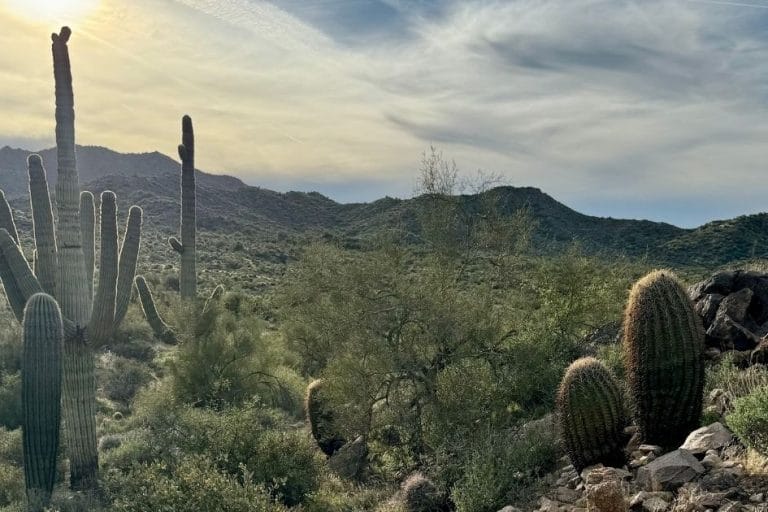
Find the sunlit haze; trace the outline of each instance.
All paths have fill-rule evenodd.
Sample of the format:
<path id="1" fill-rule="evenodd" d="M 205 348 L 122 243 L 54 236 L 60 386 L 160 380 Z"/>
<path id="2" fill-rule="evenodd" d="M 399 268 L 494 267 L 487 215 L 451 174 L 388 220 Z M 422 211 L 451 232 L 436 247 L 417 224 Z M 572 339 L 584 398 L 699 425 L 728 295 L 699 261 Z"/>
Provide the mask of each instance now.
<path id="1" fill-rule="evenodd" d="M 181 114 L 193 115 L 198 133 L 198 165 L 206 171 L 236 175 L 251 184 L 282 190 L 317 190 L 340 201 L 368 201 L 385 195 L 410 196 L 421 153 L 432 143 L 468 174 L 480 169 L 502 175 L 509 185 L 535 186 L 581 212 L 616 217 L 640 217 L 686 225 L 766 210 L 765 142 L 768 138 L 765 85 L 768 72 L 768 2 L 585 0 L 446 1 L 430 0 L 332 0 L 319 2 L 240 0 L 83 0 L 59 1 L 0 0 L 0 144 L 36 150 L 53 145 L 53 89 L 50 65 L 50 33 L 66 23 L 73 27 L 71 47 L 77 109 L 78 142 L 126 152 L 160 151 L 174 156 Z"/>

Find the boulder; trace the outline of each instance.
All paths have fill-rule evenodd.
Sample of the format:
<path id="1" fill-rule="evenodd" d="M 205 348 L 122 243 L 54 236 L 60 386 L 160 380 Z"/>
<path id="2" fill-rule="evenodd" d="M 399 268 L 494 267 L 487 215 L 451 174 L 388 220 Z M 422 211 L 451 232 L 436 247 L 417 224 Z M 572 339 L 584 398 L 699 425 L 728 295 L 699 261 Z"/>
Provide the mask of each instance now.
<path id="1" fill-rule="evenodd" d="M 685 450 L 695 455 L 705 453 L 709 450 L 719 450 L 729 445 L 733 442 L 733 436 L 729 429 L 719 422 L 715 422 L 707 426 L 700 428 L 690 433 L 680 448 Z"/>
<path id="2" fill-rule="evenodd" d="M 588 510 L 598 512 L 623 512 L 629 510 L 628 504 L 624 496 L 622 486 L 620 482 L 616 480 L 610 480 L 594 485 L 588 486 L 586 491 L 587 497 Z"/>
<path id="3" fill-rule="evenodd" d="M 328 460 L 329 466 L 333 472 L 343 478 L 352 479 L 359 477 L 365 465 L 368 449 L 362 437 L 359 437 L 353 441 L 345 444 L 335 453 Z"/>
<path id="4" fill-rule="evenodd" d="M 751 289 L 747 288 L 742 289 L 723 298 L 717 311 L 717 315 L 725 315 L 731 318 L 734 322 L 743 324 L 746 319 L 748 309 L 752 301 L 753 293 Z"/>
<path id="5" fill-rule="evenodd" d="M 695 311 L 702 319 L 705 327 L 709 326 L 715 318 L 716 315 L 724 296 L 720 294 L 706 294 L 695 303 Z"/>
<path id="6" fill-rule="evenodd" d="M 703 294 L 715 294 L 726 295 L 731 293 L 736 277 L 736 272 L 732 271 L 725 271 L 716 273 L 706 280 L 695 284 L 690 287 L 688 291 L 691 299 L 697 301 Z"/>
<path id="7" fill-rule="evenodd" d="M 759 337 L 744 326 L 735 321 L 729 316 L 718 311 L 715 319 L 706 331 L 707 337 L 717 341 L 720 347 L 726 349 L 743 351 L 744 350 L 752 350 L 760 341 Z"/>
<path id="8" fill-rule="evenodd" d="M 648 464 L 639 468 L 637 475 L 637 482 L 640 487 L 650 491 L 669 491 L 674 490 L 684 484 L 693 480 L 703 473 L 705 469 L 695 456 L 685 449 L 678 449 L 654 460 Z"/>

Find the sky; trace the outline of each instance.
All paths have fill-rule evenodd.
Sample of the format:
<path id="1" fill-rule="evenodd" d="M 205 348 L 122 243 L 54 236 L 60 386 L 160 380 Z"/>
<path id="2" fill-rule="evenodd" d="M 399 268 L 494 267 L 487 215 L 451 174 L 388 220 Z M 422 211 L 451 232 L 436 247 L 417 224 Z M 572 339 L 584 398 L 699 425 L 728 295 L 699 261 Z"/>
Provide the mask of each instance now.
<path id="1" fill-rule="evenodd" d="M 34 150 L 53 146 L 53 95 L 49 33 L 66 23 L 74 29 L 70 45 L 75 84 L 78 144 L 105 146 L 121 152 L 160 151 L 174 157 L 183 113 L 195 119 L 198 168 L 237 176 L 250 184 L 278 190 L 316 190 L 342 202 L 370 201 L 385 196 L 412 197 L 422 152 L 433 145 L 469 176 L 479 170 L 500 176 L 504 184 L 537 187 L 582 213 L 621 218 L 645 218 L 690 227 L 712 220 L 768 210 L 768 181 L 765 170 L 768 121 L 768 0 L 463 0 L 0 0 L 0 144 Z"/>

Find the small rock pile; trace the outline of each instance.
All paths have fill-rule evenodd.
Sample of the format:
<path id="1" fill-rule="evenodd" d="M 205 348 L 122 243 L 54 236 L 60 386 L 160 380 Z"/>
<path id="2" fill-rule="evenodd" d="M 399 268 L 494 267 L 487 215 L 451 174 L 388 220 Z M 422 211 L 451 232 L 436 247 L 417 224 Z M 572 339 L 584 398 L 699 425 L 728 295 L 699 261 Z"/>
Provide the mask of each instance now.
<path id="1" fill-rule="evenodd" d="M 706 332 L 707 355 L 711 358 L 716 358 L 724 351 L 737 351 L 737 360 L 749 364 L 757 362 L 764 363 L 768 362 L 768 342 L 765 338 L 768 334 L 768 274 L 751 271 L 734 270 L 715 273 L 709 278 L 689 287 L 688 292 L 697 312 L 702 318 Z"/>
<path id="2" fill-rule="evenodd" d="M 723 424 L 716 422 L 691 433 L 680 448 L 664 455 L 659 446 L 630 443 L 631 458 L 627 468 L 614 468 L 598 465 L 586 468 L 579 475 L 565 457 L 560 471 L 550 476 L 553 489 L 538 501 L 538 512 L 623 512 L 627 511 L 664 512 L 768 512 L 768 475 L 753 475 L 745 469 L 744 449 Z M 499 512 L 515 512 L 514 507 L 506 507 Z"/>

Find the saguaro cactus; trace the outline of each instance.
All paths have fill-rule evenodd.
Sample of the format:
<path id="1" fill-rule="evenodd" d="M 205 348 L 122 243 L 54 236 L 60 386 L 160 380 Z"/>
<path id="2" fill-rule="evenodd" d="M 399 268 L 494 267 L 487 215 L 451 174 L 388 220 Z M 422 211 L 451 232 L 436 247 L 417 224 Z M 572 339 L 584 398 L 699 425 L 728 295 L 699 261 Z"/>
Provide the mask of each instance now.
<path id="1" fill-rule="evenodd" d="M 141 211 L 137 206 L 131 209 L 119 263 L 117 252 L 116 208 L 114 194 L 106 191 L 102 199 L 102 259 L 99 271 L 99 299 L 92 318 L 93 291 L 94 223 L 93 197 L 89 192 L 81 195 L 75 162 L 73 94 L 67 42 L 71 33 L 65 26 L 59 34 L 53 34 L 52 48 L 56 89 L 56 132 L 59 173 L 56 193 L 58 222 L 54 225 L 44 168 L 38 155 L 29 157 L 30 195 L 33 210 L 36 252 L 35 275 L 21 252 L 11 211 L 4 197 L 0 197 L 0 273 L 9 303 L 17 318 L 21 321 L 25 303 L 34 295 L 43 291 L 54 291 L 61 311 L 64 331 L 63 356 L 63 395 L 62 406 L 70 465 L 70 481 L 73 489 L 95 487 L 98 466 L 95 419 L 95 380 L 94 361 L 91 345 L 110 337 L 124 316 L 131 291 L 140 241 Z"/>
<path id="2" fill-rule="evenodd" d="M 626 416 L 622 403 L 622 395 L 618 382 L 604 365 L 594 358 L 582 358 L 572 363 L 567 370 L 559 388 L 556 399 L 558 418 L 566 450 L 575 468 L 580 471 L 585 467 L 599 462 L 612 466 L 620 467 L 625 461 L 624 448 L 627 440 L 623 431 L 627 424 Z"/>
<path id="3" fill-rule="evenodd" d="M 704 337 L 703 328 L 684 289 L 675 276 L 670 271 L 654 271 L 638 281 L 632 288 L 624 316 L 624 350 L 628 381 L 633 400 L 634 415 L 644 441 L 667 448 L 676 448 L 699 423 L 701 412 L 704 381 L 704 364 L 703 359 Z"/>
<path id="4" fill-rule="evenodd" d="M 181 169 L 181 219 L 180 223 L 181 241 L 173 237 L 169 239 L 170 245 L 181 257 L 180 286 L 180 294 L 183 299 L 195 300 L 197 293 L 196 256 L 196 193 L 194 155 L 194 135 L 192 119 L 186 114 L 182 120 L 182 144 L 177 147 L 182 164 Z"/>
<path id="5" fill-rule="evenodd" d="M 170 344 L 175 344 L 177 340 L 174 332 L 162 318 L 158 311 L 151 291 L 143 276 L 136 276 L 135 281 L 136 287 L 139 294 L 141 305 L 148 323 L 152 329 L 155 336 L 159 339 Z"/>
<path id="6" fill-rule="evenodd" d="M 63 324 L 58 304 L 50 295 L 40 293 L 32 296 L 26 305 L 23 322 L 23 362 L 22 366 L 23 442 L 24 470 L 27 496 L 30 511 L 42 511 L 49 503 L 55 480 L 61 418 L 61 398 Z"/>

